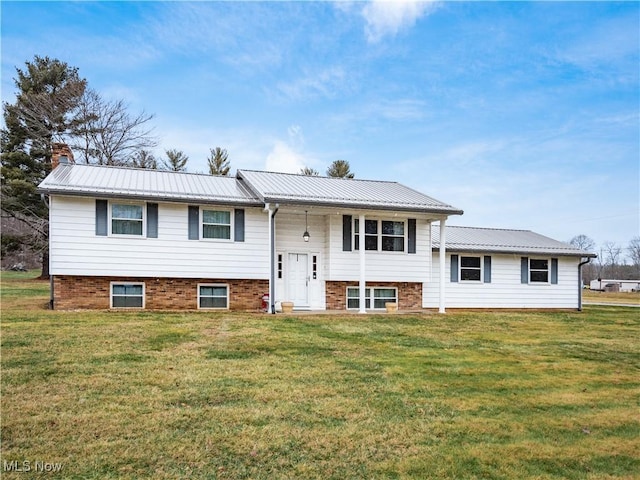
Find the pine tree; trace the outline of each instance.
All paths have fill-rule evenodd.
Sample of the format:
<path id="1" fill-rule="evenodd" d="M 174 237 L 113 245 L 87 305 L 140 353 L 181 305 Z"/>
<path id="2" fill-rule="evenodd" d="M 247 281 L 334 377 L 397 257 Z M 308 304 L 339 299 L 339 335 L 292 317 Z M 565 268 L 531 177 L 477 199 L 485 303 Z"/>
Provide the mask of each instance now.
<path id="1" fill-rule="evenodd" d="M 230 164 L 228 158 L 228 154 L 226 150 L 219 147 L 214 148 L 210 149 L 210 155 L 207 160 L 209 168 L 209 174 L 214 175 L 229 176 L 230 170 Z"/>
<path id="2" fill-rule="evenodd" d="M 349 162 L 344 160 L 335 160 L 330 166 L 327 170 L 327 175 L 330 177 L 353 179 L 354 175 L 350 170 Z"/>
<path id="3" fill-rule="evenodd" d="M 167 159 L 162 161 L 162 165 L 165 170 L 176 171 L 186 171 L 186 165 L 189 158 L 182 151 L 174 149 L 170 149 L 165 151 Z"/>

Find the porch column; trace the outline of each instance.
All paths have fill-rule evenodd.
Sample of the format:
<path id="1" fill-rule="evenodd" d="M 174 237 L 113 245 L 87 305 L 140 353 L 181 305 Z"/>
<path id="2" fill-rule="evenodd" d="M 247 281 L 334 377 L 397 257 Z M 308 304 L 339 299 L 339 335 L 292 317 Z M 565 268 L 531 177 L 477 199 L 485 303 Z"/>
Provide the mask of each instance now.
<path id="1" fill-rule="evenodd" d="M 359 256 L 360 266 L 359 289 L 359 313 L 366 313 L 366 278 L 365 271 L 366 273 L 365 254 L 365 215 L 362 213 L 359 217 Z"/>
<path id="2" fill-rule="evenodd" d="M 446 217 L 443 217 L 440 221 L 440 236 L 439 241 L 440 245 L 439 250 L 439 313 L 445 313 L 445 278 L 446 242 Z"/>

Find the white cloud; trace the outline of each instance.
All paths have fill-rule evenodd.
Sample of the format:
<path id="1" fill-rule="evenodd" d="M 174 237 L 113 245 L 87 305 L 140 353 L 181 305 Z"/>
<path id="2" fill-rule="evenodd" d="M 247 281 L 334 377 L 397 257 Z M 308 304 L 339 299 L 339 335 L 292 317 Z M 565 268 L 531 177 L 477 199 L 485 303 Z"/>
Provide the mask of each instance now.
<path id="1" fill-rule="evenodd" d="M 430 14 L 435 8 L 435 3 L 430 1 L 406 1 L 402 0 L 388 1 L 375 0 L 366 4 L 362 11 L 362 14 L 366 22 L 365 29 L 367 40 L 371 43 L 377 42 L 387 35 L 394 36 L 402 29 L 412 27 L 420 17 Z"/>
<path id="2" fill-rule="evenodd" d="M 272 150 L 268 155 L 265 164 L 265 170 L 270 171 L 289 173 L 299 173 L 301 169 L 305 167 L 305 162 L 303 156 L 292 148 L 286 143 L 280 140 L 277 140 Z"/>

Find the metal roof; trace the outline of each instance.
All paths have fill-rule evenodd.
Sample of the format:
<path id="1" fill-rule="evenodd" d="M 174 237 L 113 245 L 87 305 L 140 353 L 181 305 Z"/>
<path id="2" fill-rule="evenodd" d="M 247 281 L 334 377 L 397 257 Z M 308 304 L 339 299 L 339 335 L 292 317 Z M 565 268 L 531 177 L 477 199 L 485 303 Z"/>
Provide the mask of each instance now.
<path id="1" fill-rule="evenodd" d="M 482 253 L 480 252 L 525 254 L 545 254 L 563 256 L 596 257 L 594 253 L 579 250 L 569 244 L 555 240 L 528 230 L 520 230 L 485 228 L 452 226 L 446 225 L 446 250 L 450 251 Z M 434 251 L 439 249 L 439 238 L 440 230 L 439 226 L 434 226 L 432 230 Z"/>
<path id="2" fill-rule="evenodd" d="M 396 182 L 337 178 L 247 170 L 239 170 L 237 176 L 244 181 L 265 202 L 291 204 L 350 207 L 358 208 L 412 211 L 429 213 L 456 214 L 461 215 L 463 211 Z"/>
<path id="3" fill-rule="evenodd" d="M 39 186 L 39 191 L 49 194 L 78 195 L 85 195 L 124 198 L 138 198 L 142 197 L 160 200 L 186 202 L 195 201 L 206 203 L 262 205 L 261 201 L 235 178 L 229 177 L 156 170 L 106 166 L 73 164 L 60 164 Z"/>

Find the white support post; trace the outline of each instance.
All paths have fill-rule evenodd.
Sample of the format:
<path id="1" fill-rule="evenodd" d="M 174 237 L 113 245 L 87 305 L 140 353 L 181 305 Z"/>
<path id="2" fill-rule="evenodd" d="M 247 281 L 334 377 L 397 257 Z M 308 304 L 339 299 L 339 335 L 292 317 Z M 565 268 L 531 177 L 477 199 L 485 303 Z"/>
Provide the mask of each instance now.
<path id="1" fill-rule="evenodd" d="M 363 213 L 359 217 L 359 255 L 360 265 L 359 288 L 359 313 L 363 314 L 366 313 L 366 273 L 365 250 L 365 217 Z"/>
<path id="2" fill-rule="evenodd" d="M 439 257 L 439 313 L 446 314 L 445 305 L 445 276 L 446 242 L 446 217 L 444 217 L 440 220 Z"/>

